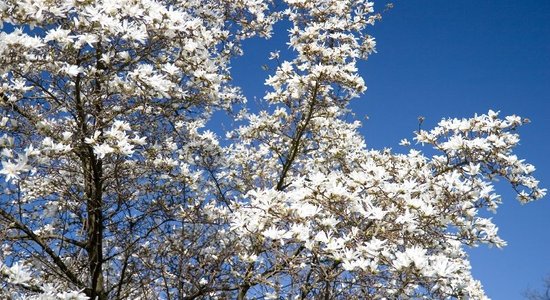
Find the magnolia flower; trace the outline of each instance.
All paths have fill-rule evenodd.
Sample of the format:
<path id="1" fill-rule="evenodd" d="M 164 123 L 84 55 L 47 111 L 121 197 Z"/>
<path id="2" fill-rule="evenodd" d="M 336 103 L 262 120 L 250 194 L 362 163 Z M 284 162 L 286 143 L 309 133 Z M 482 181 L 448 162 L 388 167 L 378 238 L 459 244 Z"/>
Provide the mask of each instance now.
<path id="1" fill-rule="evenodd" d="M 78 74 L 83 72 L 84 70 L 80 67 L 76 65 L 71 65 L 67 64 L 60 70 L 63 72 L 68 75 L 72 77 L 76 77 Z"/>
<path id="2" fill-rule="evenodd" d="M 20 179 L 19 175 L 21 171 L 21 169 L 19 165 L 18 164 L 7 161 L 2 161 L 2 169 L 0 170 L 0 174 L 4 174 L 5 176 L 5 181 L 8 182 L 12 180 L 13 179 Z"/>
<path id="3" fill-rule="evenodd" d="M 94 153 L 97 157 L 101 159 L 105 157 L 106 155 L 114 152 L 116 150 L 106 143 L 102 143 L 104 144 L 96 145 L 93 148 Z"/>
<path id="4" fill-rule="evenodd" d="M 9 281 L 13 284 L 20 284 L 25 285 L 32 279 L 30 273 L 27 268 L 22 265 L 18 263 L 16 263 L 11 267 L 9 269 Z"/>
<path id="5" fill-rule="evenodd" d="M 399 270 L 406 267 L 413 266 L 417 269 L 422 270 L 428 263 L 426 255 L 427 250 L 417 246 L 410 247 L 412 248 L 408 248 L 403 252 L 399 252 L 395 253 L 395 259 L 393 262 L 394 267 Z"/>
<path id="6" fill-rule="evenodd" d="M 455 273 L 460 268 L 458 264 L 450 260 L 449 258 L 442 255 L 438 255 L 433 258 L 433 261 L 431 261 L 430 266 L 437 275 L 444 278 L 453 276 Z"/>
<path id="7" fill-rule="evenodd" d="M 89 299 L 87 296 L 80 292 L 76 291 L 70 291 L 72 292 L 68 292 L 58 293 L 57 295 L 58 299 L 63 300 L 87 300 Z"/>
<path id="8" fill-rule="evenodd" d="M 296 207 L 298 215 L 303 218 L 307 218 L 316 215 L 320 210 L 320 208 L 316 206 L 309 203 L 301 203 L 300 205 Z"/>
<path id="9" fill-rule="evenodd" d="M 409 140 L 406 139 L 402 139 L 399 144 L 399 145 L 404 146 L 409 146 L 410 144 Z"/>
<path id="10" fill-rule="evenodd" d="M 262 234 L 263 236 L 273 240 L 277 240 L 281 238 L 284 233 L 284 231 L 278 230 L 278 229 L 274 227 L 271 227 L 266 230 L 262 232 Z"/>

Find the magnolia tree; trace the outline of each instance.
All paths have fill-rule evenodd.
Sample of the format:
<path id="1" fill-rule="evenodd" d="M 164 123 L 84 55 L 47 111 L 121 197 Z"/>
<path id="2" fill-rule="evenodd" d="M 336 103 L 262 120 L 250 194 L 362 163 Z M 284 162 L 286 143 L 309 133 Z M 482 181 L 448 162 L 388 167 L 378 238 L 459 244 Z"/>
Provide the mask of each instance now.
<path id="1" fill-rule="evenodd" d="M 0 33 L 0 151 L 2 191 L 0 198 L 0 298 L 9 299 L 309 299 L 485 298 L 481 284 L 471 276 L 469 260 L 462 247 L 483 244 L 504 246 L 491 219 L 478 215 L 479 210 L 495 211 L 501 199 L 492 186 L 496 178 L 508 180 L 523 203 L 543 197 L 545 191 L 531 175 L 535 168 L 512 153 L 519 140 L 516 130 L 524 122 L 517 116 L 500 117 L 494 111 L 468 119 L 444 119 L 433 131 L 418 130 L 414 142 L 435 148 L 437 154 L 428 156 L 410 146 L 406 154 L 368 149 L 358 131 L 359 121 L 349 121 L 348 103 L 366 90 L 355 63 L 373 53 L 375 40 L 365 32 L 380 16 L 374 12 L 373 3 L 362 0 L 284 0 L 0 0 L 0 15 L 4 30 Z M 289 28 L 289 57 L 271 53 L 275 71 L 266 80 L 267 89 L 261 111 L 248 105 L 238 87 L 231 84 L 230 59 L 242 54 L 241 41 L 254 36 L 269 38 L 276 21 L 284 21 Z M 221 137 L 211 131 L 211 115 L 224 110 L 235 122 Z"/>

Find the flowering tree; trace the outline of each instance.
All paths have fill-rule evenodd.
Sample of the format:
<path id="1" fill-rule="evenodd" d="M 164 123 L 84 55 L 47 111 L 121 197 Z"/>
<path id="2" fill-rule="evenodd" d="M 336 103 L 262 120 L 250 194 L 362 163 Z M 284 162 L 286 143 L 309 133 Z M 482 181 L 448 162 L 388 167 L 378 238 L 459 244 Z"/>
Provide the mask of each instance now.
<path id="1" fill-rule="evenodd" d="M 349 122 L 347 104 L 367 89 L 357 71 L 356 62 L 374 52 L 375 40 L 365 32 L 378 18 L 371 2 L 360 0 L 283 1 L 253 0 L 75 0 L 0 0 L 0 14 L 4 29 L 0 35 L 0 175 L 3 191 L 0 198 L 0 298 L 59 299 L 280 299 L 485 298 L 480 283 L 472 278 L 464 245 L 505 245 L 491 219 L 477 215 L 479 210 L 495 210 L 501 200 L 492 187 L 494 178 L 509 180 L 523 204 L 546 194 L 531 175 L 535 168 L 511 152 L 519 140 L 515 131 L 524 121 L 515 115 L 501 119 L 494 111 L 468 119 L 445 119 L 432 131 L 419 130 L 414 138 L 417 143 L 432 146 L 438 153 L 430 157 L 402 142 L 410 150 L 406 154 L 369 150 L 358 133 L 359 121 Z M 240 42 L 255 35 L 270 38 L 273 23 L 288 19 L 292 58 L 271 54 L 278 67 L 265 83 L 270 87 L 264 98 L 266 111 L 249 110 L 240 90 L 231 84 L 229 61 L 242 52 Z M 212 112 L 225 110 L 236 122 L 221 138 L 208 129 Z"/>

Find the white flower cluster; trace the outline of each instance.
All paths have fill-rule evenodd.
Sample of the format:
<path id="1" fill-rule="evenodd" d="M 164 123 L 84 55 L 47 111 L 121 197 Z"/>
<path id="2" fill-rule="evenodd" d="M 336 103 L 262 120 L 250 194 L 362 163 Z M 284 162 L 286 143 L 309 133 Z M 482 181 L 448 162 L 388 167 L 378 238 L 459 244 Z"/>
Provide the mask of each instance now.
<path id="1" fill-rule="evenodd" d="M 514 130 L 522 123 L 519 117 L 514 116 L 498 119 L 497 114 L 491 111 L 487 114 L 470 119 L 442 121 L 432 132 L 420 131 L 415 139 L 419 142 L 431 144 L 444 153 L 429 159 L 413 149 L 406 155 L 363 150 L 363 156 L 352 158 L 360 165 L 350 172 L 330 170 L 322 172 L 307 172 L 293 178 L 292 183 L 283 191 L 267 189 L 250 192 L 244 202 L 234 208 L 232 230 L 240 236 L 246 236 L 244 249 L 251 249 L 243 256 L 254 257 L 258 273 L 251 278 L 261 282 L 265 269 L 284 261 L 298 265 L 293 267 L 310 269 L 314 273 L 326 272 L 329 264 L 320 264 L 315 261 L 331 261 L 332 267 L 347 272 L 339 273 L 342 281 L 351 276 L 355 281 L 348 289 L 358 288 L 367 281 L 375 294 L 393 298 L 397 292 L 413 295 L 419 290 L 427 290 L 440 298 L 466 296 L 473 299 L 484 298 L 480 283 L 471 278 L 469 263 L 461 245 L 475 246 L 484 243 L 501 247 L 506 243 L 497 236 L 497 228 L 490 219 L 478 216 L 479 209 L 496 210 L 501 197 L 494 193 L 492 177 L 506 178 L 518 191 L 518 200 L 525 202 L 541 198 L 546 192 L 531 175 L 535 168 L 516 157 L 511 150 L 519 142 Z M 360 143 L 355 145 L 356 150 L 364 147 Z M 262 256 L 265 250 L 271 254 Z"/>
<path id="2" fill-rule="evenodd" d="M 33 289 L 39 293 L 28 297 L 14 292 L 13 296 L 18 296 L 17 299 L 36 300 L 85 300 L 90 299 L 79 291 L 71 291 L 69 292 L 65 291 L 59 292 L 60 289 L 50 285 L 43 285 L 37 286 L 35 281 L 32 276 L 31 271 L 26 267 L 18 263 L 14 263 L 10 268 L 0 262 L 0 276 L 6 278 L 8 283 L 17 286 L 21 286 Z M 2 292 L 9 292 L 10 288 L 8 286 L 8 290 Z"/>
<path id="3" fill-rule="evenodd" d="M 136 146 L 144 146 L 146 143 L 146 137 L 140 137 L 136 135 L 131 138 L 127 135 L 127 132 L 132 132 L 131 128 L 129 123 L 122 121 L 114 121 L 111 127 L 106 131 L 102 133 L 98 131 L 94 132 L 93 136 L 85 138 L 85 143 L 90 145 L 93 147 L 93 151 L 96 156 L 101 159 L 110 154 L 119 154 L 125 156 L 131 156 L 134 154 Z"/>

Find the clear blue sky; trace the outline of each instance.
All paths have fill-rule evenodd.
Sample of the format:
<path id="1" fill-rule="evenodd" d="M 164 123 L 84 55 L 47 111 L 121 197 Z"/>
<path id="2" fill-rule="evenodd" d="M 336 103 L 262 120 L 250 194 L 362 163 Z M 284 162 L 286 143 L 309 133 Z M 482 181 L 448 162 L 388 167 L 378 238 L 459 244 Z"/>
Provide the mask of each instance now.
<path id="1" fill-rule="evenodd" d="M 516 114 L 531 119 L 532 123 L 520 130 L 522 141 L 516 153 L 537 167 L 536 177 L 541 180 L 543 187 L 550 188 L 550 0 L 496 1 L 475 1 L 397 0 L 394 9 L 384 14 L 384 19 L 371 30 L 378 43 L 378 52 L 360 67 L 368 87 L 366 94 L 352 105 L 358 116 L 369 115 L 369 121 L 365 122 L 363 131 L 369 147 L 376 148 L 390 147 L 400 150 L 397 144 L 402 137 L 411 138 L 418 125 L 417 116 L 426 116 L 424 128 L 428 128 L 444 117 L 468 117 L 476 113 L 486 113 L 489 109 L 500 110 L 503 115 Z M 504 201 L 494 219 L 508 245 L 503 250 L 481 247 L 470 250 L 474 276 L 482 282 L 489 297 L 493 299 L 522 299 L 522 292 L 529 287 L 542 287 L 542 278 L 550 272 L 550 197 L 522 206 L 516 201 L 511 189 L 506 187 L 501 190 Z M 249 97 L 262 96 L 264 92 L 263 81 L 269 73 L 262 70 L 260 66 L 268 62 L 266 50 L 284 49 L 284 31 L 283 36 L 271 41 L 255 41 L 247 44 L 244 57 L 234 63 L 234 78 Z M 380 10 L 383 6 L 383 2 L 375 2 Z"/>

